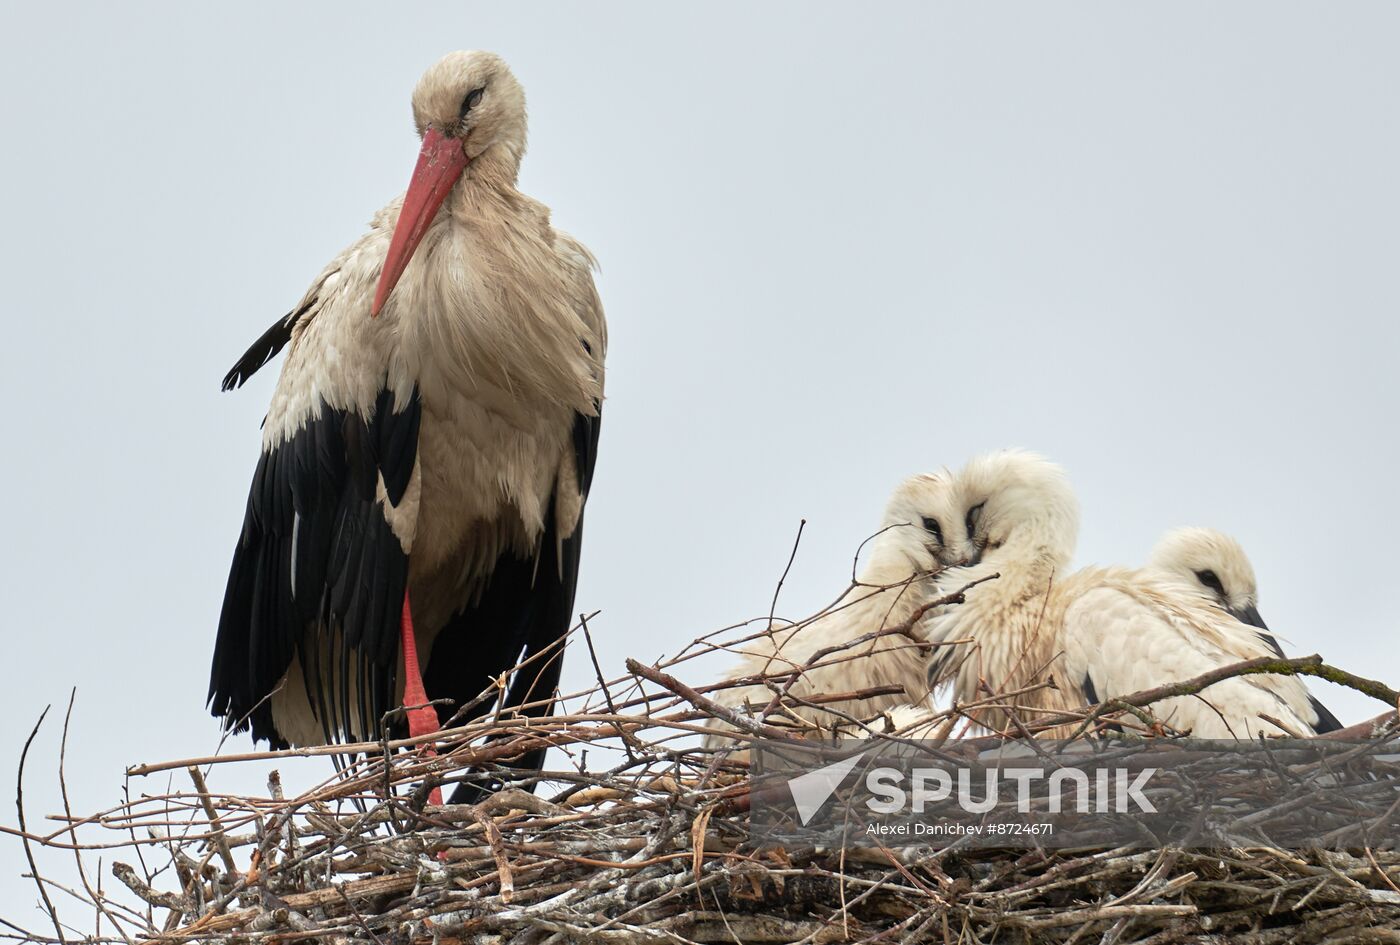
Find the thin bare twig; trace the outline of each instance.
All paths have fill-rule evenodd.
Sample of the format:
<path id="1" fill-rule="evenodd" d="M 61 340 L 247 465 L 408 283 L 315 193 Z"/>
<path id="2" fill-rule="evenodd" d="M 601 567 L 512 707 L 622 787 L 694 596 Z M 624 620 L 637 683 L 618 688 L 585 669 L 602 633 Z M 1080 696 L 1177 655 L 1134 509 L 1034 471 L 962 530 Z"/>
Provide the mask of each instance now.
<path id="1" fill-rule="evenodd" d="M 800 520 L 796 536 L 787 562 L 775 588 L 768 614 L 767 625 L 768 632 L 772 631 L 777 604 L 782 588 L 789 574 L 797 553 L 806 523 L 806 518 Z"/>
<path id="2" fill-rule="evenodd" d="M 51 707 L 46 706 L 25 742 L 21 754 L 17 775 L 17 784 L 16 805 L 23 846 L 33 880 L 39 892 L 45 909 L 54 928 L 58 942 L 62 945 L 66 945 L 66 939 L 54 905 L 50 898 L 34 857 L 26 820 L 24 804 L 23 777 L 29 749 Z"/>

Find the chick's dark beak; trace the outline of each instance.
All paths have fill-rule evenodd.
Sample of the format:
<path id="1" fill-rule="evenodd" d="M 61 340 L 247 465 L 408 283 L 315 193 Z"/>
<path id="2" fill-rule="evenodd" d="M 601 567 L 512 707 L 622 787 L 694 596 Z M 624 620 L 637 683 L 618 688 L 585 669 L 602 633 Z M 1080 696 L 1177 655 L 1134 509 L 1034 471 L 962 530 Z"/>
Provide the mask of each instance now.
<path id="1" fill-rule="evenodd" d="M 957 550 L 945 549 L 942 554 L 935 554 L 940 563 L 946 567 L 971 567 L 980 563 L 982 556 L 982 547 L 974 543 L 969 543 Z"/>
<path id="2" fill-rule="evenodd" d="M 1268 627 L 1258 610 L 1252 603 L 1242 608 L 1231 608 L 1230 613 L 1241 622 L 1259 629 L 1267 631 Z"/>

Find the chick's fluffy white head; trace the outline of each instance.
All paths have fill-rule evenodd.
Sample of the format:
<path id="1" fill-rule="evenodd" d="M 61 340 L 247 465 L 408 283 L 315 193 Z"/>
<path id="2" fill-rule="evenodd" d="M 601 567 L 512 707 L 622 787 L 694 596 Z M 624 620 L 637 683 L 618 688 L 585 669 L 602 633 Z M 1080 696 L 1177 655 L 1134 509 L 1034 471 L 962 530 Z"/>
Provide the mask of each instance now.
<path id="1" fill-rule="evenodd" d="M 1167 532 L 1154 547 L 1149 560 L 1150 567 L 1168 574 L 1175 580 L 1191 586 L 1198 592 L 1232 613 L 1243 613 L 1258 605 L 1258 593 L 1255 572 L 1241 544 L 1232 537 L 1214 529 L 1195 527 L 1184 527 Z"/>
<path id="2" fill-rule="evenodd" d="M 970 460 L 957 476 L 959 508 L 963 509 L 965 522 L 972 527 L 972 540 L 980 552 L 981 560 L 988 565 L 1039 558 L 1060 569 L 1068 565 L 1078 538 L 1079 506 L 1063 468 L 1039 455 L 1025 450 L 1008 449 L 981 455 Z"/>
<path id="3" fill-rule="evenodd" d="M 969 537 L 955 477 L 946 472 L 915 475 L 899 485 L 887 503 L 881 530 L 874 540 L 871 562 L 864 579 L 869 583 L 889 583 L 906 578 L 911 574 L 970 564 L 977 552 Z"/>

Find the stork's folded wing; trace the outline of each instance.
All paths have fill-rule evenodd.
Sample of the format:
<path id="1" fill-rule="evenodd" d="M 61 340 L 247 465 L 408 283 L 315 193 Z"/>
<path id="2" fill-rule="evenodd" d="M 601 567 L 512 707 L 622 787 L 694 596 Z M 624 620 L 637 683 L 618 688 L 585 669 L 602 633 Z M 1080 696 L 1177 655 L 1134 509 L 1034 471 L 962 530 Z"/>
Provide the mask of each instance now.
<path id="1" fill-rule="evenodd" d="M 361 738 L 378 732 L 378 719 L 394 705 L 399 620 L 409 558 L 386 518 L 386 507 L 401 501 L 415 466 L 421 409 L 417 392 L 400 404 L 384 389 L 369 416 L 321 403 L 291 434 L 264 448 L 256 470 L 224 600 L 210 680 L 209 699 L 212 710 L 235 732 L 251 728 L 254 737 L 276 745 Z"/>

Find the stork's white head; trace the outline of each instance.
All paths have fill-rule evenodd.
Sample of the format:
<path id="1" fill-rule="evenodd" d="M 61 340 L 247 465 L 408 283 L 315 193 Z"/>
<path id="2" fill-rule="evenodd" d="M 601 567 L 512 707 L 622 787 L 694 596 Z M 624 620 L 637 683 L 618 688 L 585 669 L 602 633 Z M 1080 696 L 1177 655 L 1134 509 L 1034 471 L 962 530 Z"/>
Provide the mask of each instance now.
<path id="1" fill-rule="evenodd" d="M 980 455 L 969 461 L 957 476 L 959 505 L 980 560 L 993 568 L 1039 558 L 1060 571 L 1069 564 L 1078 538 L 1079 506 L 1063 469 L 1034 452 L 1011 449 Z"/>
<path id="2" fill-rule="evenodd" d="M 502 59 L 491 53 L 478 51 L 451 52 L 428 69 L 415 88 L 412 99 L 415 122 L 422 141 L 421 152 L 399 214 L 370 313 L 377 316 L 444 201 L 464 177 L 464 170 L 473 162 L 499 170 L 513 184 L 526 146 L 526 116 L 524 92 Z"/>
<path id="3" fill-rule="evenodd" d="M 469 160 L 475 160 L 489 150 L 497 150 L 507 159 L 512 172 L 517 171 L 526 146 L 526 112 L 524 91 L 504 61 L 497 54 L 481 51 L 458 51 L 446 55 L 427 70 L 417 84 L 412 97 L 414 119 L 419 135 L 424 138 L 434 129 L 458 142 Z"/>
<path id="4" fill-rule="evenodd" d="M 868 583 L 892 583 L 906 578 L 911 573 L 948 567 L 965 566 L 974 562 L 977 550 L 968 539 L 965 509 L 961 509 L 959 495 L 954 477 L 946 472 L 916 475 L 900 483 L 887 504 L 881 530 L 873 542 L 871 564 L 865 578 Z"/>
<path id="5" fill-rule="evenodd" d="M 1190 587 L 1195 592 L 1226 610 L 1242 622 L 1263 629 L 1268 629 L 1258 611 L 1258 592 L 1254 570 L 1242 546 L 1233 538 L 1212 528 L 1186 527 L 1171 530 L 1161 538 L 1151 553 L 1149 567 L 1167 574 L 1174 580 Z"/>

